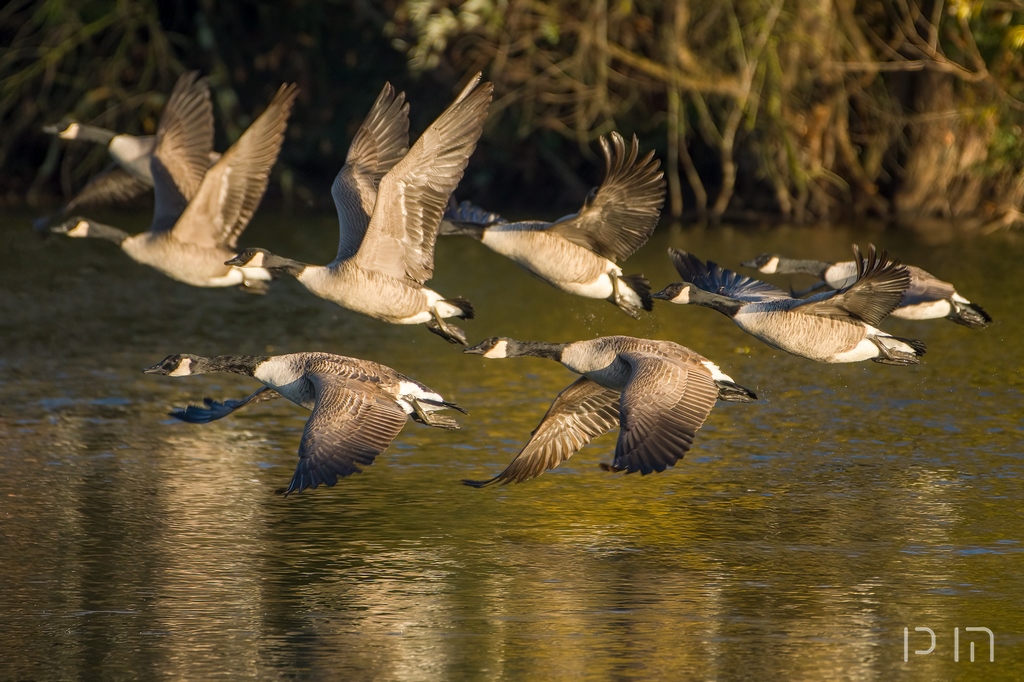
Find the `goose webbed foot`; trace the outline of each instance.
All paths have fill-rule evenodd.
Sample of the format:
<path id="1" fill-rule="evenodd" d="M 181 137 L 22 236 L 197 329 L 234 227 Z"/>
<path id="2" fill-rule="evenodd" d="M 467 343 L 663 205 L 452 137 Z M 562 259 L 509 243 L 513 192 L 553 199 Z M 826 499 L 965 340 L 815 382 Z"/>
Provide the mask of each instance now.
<path id="1" fill-rule="evenodd" d="M 618 472 L 625 471 L 625 469 L 616 466 L 612 464 L 602 462 L 598 464 L 602 471 L 613 472 Z"/>
<path id="2" fill-rule="evenodd" d="M 907 353 L 903 351 L 886 347 L 880 338 L 874 337 L 870 338 L 879 350 L 880 355 L 871 359 L 875 363 L 898 366 L 906 366 L 919 364 L 918 356 L 912 353 Z"/>
<path id="3" fill-rule="evenodd" d="M 425 323 L 427 329 L 445 339 L 450 343 L 468 346 L 468 340 L 464 331 L 457 326 L 445 323 L 435 312 L 435 319 Z"/>
<path id="4" fill-rule="evenodd" d="M 414 411 L 411 416 L 415 421 L 428 426 L 450 430 L 457 430 L 461 428 L 457 421 L 454 418 L 443 415 L 431 413 L 424 408 L 420 401 L 413 399 L 411 401 Z"/>

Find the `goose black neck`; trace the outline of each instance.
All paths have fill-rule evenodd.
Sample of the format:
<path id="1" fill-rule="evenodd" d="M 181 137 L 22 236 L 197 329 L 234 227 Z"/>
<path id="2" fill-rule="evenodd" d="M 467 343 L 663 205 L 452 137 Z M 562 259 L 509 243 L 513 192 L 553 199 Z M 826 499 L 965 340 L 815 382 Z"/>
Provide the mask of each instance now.
<path id="1" fill-rule="evenodd" d="M 737 300 L 724 295 L 705 291 L 694 286 L 691 289 L 689 295 L 689 303 L 713 309 L 730 317 L 734 317 L 744 305 L 743 301 Z"/>
<path id="2" fill-rule="evenodd" d="M 267 253 L 264 260 L 263 267 L 273 272 L 284 273 L 297 278 L 308 266 L 307 264 L 291 259 L 273 254 Z"/>
<path id="3" fill-rule="evenodd" d="M 553 360 L 557 362 L 561 362 L 563 352 L 567 344 L 561 344 L 542 342 L 535 342 L 517 341 L 509 340 L 507 348 L 507 355 L 511 357 L 526 356 L 545 358 Z"/>
<path id="4" fill-rule="evenodd" d="M 108 145 L 115 136 L 115 132 L 95 126 L 79 124 L 75 139 L 83 140 L 100 144 Z"/>
<path id="5" fill-rule="evenodd" d="M 780 258 L 777 266 L 776 273 L 781 274 L 805 274 L 821 278 L 823 278 L 825 271 L 833 264 L 825 262 L 813 260 L 807 260 Z"/>
<path id="6" fill-rule="evenodd" d="M 119 228 L 89 220 L 88 227 L 87 236 L 91 238 L 97 238 L 102 239 L 121 245 L 130 235 Z"/>
<path id="7" fill-rule="evenodd" d="M 247 356 L 223 355 L 204 359 L 199 368 L 203 372 L 225 372 L 252 376 L 257 366 L 269 358 L 266 356 Z"/>

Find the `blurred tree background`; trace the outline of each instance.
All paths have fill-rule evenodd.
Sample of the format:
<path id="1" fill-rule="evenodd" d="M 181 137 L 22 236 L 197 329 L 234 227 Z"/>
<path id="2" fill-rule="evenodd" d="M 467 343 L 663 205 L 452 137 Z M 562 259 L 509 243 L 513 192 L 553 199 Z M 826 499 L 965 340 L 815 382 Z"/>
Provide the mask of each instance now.
<path id="1" fill-rule="evenodd" d="M 167 94 L 180 71 L 197 68 L 211 79 L 222 149 L 240 134 L 282 81 L 296 81 L 302 88 L 273 186 L 286 201 L 330 206 L 328 185 L 343 161 L 350 137 L 386 79 L 410 96 L 414 135 L 440 112 L 469 72 L 480 70 L 497 85 L 492 116 L 459 194 L 498 211 L 525 207 L 538 216 L 577 206 L 601 174 L 594 139 L 612 130 L 639 135 L 644 147 L 656 149 L 668 172 L 670 213 L 708 221 L 770 216 L 798 223 L 876 217 L 897 222 L 939 218 L 986 231 L 1017 224 L 1024 197 L 1024 5 L 1016 1 L 892 0 L 367 0 L 252 2 L 101 0 L 10 0 L 0 11 L 0 189 L 7 202 L 36 202 L 72 191 L 106 163 L 104 150 L 53 141 L 38 130 L 66 115 L 124 132 L 152 133 Z"/>

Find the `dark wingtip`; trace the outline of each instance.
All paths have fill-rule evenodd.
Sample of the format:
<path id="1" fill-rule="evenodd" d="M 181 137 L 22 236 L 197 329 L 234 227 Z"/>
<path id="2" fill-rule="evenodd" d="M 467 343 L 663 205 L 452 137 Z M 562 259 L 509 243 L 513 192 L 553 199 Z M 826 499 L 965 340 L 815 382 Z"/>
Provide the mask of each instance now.
<path id="1" fill-rule="evenodd" d="M 462 484 L 467 486 L 472 487 L 479 489 L 491 486 L 499 479 L 496 478 L 485 480 L 478 480 L 462 479 L 461 482 Z"/>

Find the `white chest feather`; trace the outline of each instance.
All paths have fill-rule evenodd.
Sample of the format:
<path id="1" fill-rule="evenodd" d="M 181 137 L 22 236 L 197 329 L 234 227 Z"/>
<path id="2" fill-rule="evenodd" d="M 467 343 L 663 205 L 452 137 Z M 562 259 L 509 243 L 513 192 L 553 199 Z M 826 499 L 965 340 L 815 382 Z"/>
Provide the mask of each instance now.
<path id="1" fill-rule="evenodd" d="M 926 302 L 898 308 L 892 312 L 892 316 L 904 319 L 909 319 L 920 320 L 942 318 L 950 314 L 952 306 L 948 300 L 943 299 L 936 301 Z"/>
<path id="2" fill-rule="evenodd" d="M 253 372 L 253 376 L 266 385 L 277 390 L 293 401 L 299 392 L 298 384 L 304 375 L 303 370 L 294 363 L 283 358 L 272 358 L 258 365 Z"/>

